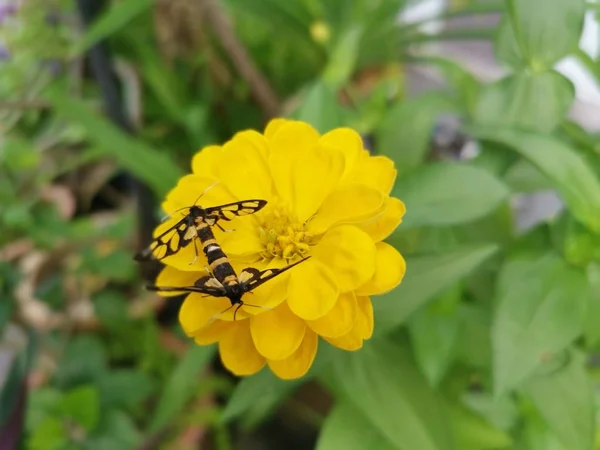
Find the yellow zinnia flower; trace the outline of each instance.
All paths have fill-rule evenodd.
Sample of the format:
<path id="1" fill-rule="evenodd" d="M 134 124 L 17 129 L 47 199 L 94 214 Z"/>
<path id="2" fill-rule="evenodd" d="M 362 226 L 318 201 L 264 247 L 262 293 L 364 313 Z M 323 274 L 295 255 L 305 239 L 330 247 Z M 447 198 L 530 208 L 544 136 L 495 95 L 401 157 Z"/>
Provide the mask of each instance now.
<path id="1" fill-rule="evenodd" d="M 370 296 L 387 292 L 399 284 L 405 272 L 405 261 L 395 249 L 382 241 L 400 224 L 405 209 L 402 201 L 389 196 L 397 174 L 393 162 L 384 156 L 371 156 L 363 147 L 361 137 L 352 129 L 340 128 L 321 135 L 307 123 L 276 118 L 270 122 L 263 134 L 253 131 L 240 132 L 222 146 L 208 146 L 195 155 L 192 162 L 193 173 L 181 179 L 162 205 L 167 213 L 191 206 L 204 191 L 198 202 L 203 208 L 246 199 L 265 199 L 269 204 L 255 214 L 220 223 L 226 231 L 213 227 L 216 237 L 238 273 L 245 267 L 261 269 L 282 267 L 308 256 L 312 257 L 244 296 L 244 302 L 263 308 L 243 306 L 233 322 L 232 310 L 220 315 L 229 305 L 227 298 L 206 298 L 199 294 L 189 294 L 180 311 L 180 322 L 186 333 L 201 345 L 218 342 L 222 362 L 236 375 L 251 375 L 267 364 L 277 376 L 289 379 L 303 376 L 310 367 L 316 354 L 319 336 L 333 345 L 346 350 L 358 350 L 373 332 L 373 311 Z M 197 258 L 192 244 L 163 260 L 166 265 L 156 281 L 158 286 L 190 286 L 198 278 L 205 275 L 203 254 Z M 157 234 L 182 218 L 176 214 L 156 229 Z"/>

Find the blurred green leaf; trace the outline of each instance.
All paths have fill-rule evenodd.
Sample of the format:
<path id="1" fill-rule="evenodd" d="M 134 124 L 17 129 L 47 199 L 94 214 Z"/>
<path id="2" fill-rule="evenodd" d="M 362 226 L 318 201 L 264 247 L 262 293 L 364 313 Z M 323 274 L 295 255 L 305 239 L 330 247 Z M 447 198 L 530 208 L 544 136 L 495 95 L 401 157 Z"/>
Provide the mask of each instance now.
<path id="1" fill-rule="evenodd" d="M 600 261 L 594 261 L 589 264 L 586 271 L 589 291 L 589 301 L 585 317 L 584 331 L 587 347 L 591 348 L 600 342 Z"/>
<path id="2" fill-rule="evenodd" d="M 521 50 L 517 41 L 508 15 L 504 14 L 496 30 L 494 42 L 494 53 L 497 60 L 507 64 L 514 69 L 521 69 L 526 65 L 526 61 L 523 60 Z"/>
<path id="3" fill-rule="evenodd" d="M 98 381 L 98 388 L 101 393 L 101 400 L 104 408 L 121 408 L 130 410 L 137 406 L 141 406 L 141 404 L 154 390 L 154 384 L 146 373 L 139 371 L 124 369 L 113 370 L 104 374 Z"/>
<path id="4" fill-rule="evenodd" d="M 437 386 L 446 373 L 455 355 L 457 341 L 459 334 L 460 321 L 457 313 L 463 290 L 461 285 L 457 284 L 444 292 L 426 306 L 414 314 L 409 321 L 408 328 L 410 334 L 416 361 L 421 371 L 431 386 Z"/>
<path id="5" fill-rule="evenodd" d="M 343 125 L 342 110 L 339 104 L 335 90 L 326 84 L 321 82 L 317 82 L 308 87 L 302 103 L 293 115 L 296 119 L 308 122 L 321 132 L 325 132 Z"/>
<path id="6" fill-rule="evenodd" d="M 489 424 L 486 420 L 462 406 L 453 404 L 447 403 L 446 408 L 454 432 L 456 448 L 462 450 L 495 450 L 512 448 L 512 440 L 509 434 Z"/>
<path id="7" fill-rule="evenodd" d="M 459 328 L 459 333 L 456 345 L 456 356 L 459 361 L 471 367 L 486 368 L 491 367 L 492 355 L 490 334 L 491 320 L 491 315 L 487 308 L 480 304 L 474 304 L 469 303 L 461 305 L 459 312 L 460 323 Z"/>
<path id="8" fill-rule="evenodd" d="M 380 339 L 376 341 L 368 341 L 358 353 L 342 353 L 334 360 L 334 370 L 335 382 L 344 399 L 363 412 L 365 416 L 380 433 L 398 449 L 440 450 L 453 449 L 452 440 L 447 417 L 444 413 L 441 400 L 429 386 L 416 368 L 407 349 L 390 341 Z"/>
<path id="9" fill-rule="evenodd" d="M 595 427 L 595 412 L 593 387 L 585 371 L 585 356 L 571 351 L 568 364 L 558 370 L 548 374 L 537 376 L 528 381 L 524 387 L 523 391 L 530 396 L 539 412 L 550 428 L 569 450 L 589 450 L 594 447 Z"/>
<path id="10" fill-rule="evenodd" d="M 600 182 L 595 174 L 580 156 L 579 154 L 559 140 L 553 137 L 511 130 L 477 126 L 468 128 L 469 132 L 479 139 L 488 140 L 505 144 L 516 151 L 537 166 L 555 185 L 575 217 L 596 232 L 600 232 Z"/>
<path id="11" fill-rule="evenodd" d="M 475 109 L 474 122 L 483 125 L 510 126 L 532 131 L 549 132 L 555 129 L 571 104 L 574 98 L 574 88 L 570 81 L 558 72 L 551 71 L 540 73 L 518 72 L 486 86 L 482 89 Z"/>
<path id="12" fill-rule="evenodd" d="M 128 415 L 120 411 L 114 410 L 110 410 L 107 414 L 103 414 L 102 419 L 93 437 L 86 442 L 88 450 L 133 450 L 139 448 L 142 441 L 142 436 L 132 420 Z"/>
<path id="13" fill-rule="evenodd" d="M 62 356 L 60 364 L 54 376 L 55 383 L 60 387 L 64 388 L 79 384 L 96 380 L 101 375 L 105 372 L 107 363 L 105 350 L 101 342 L 98 337 L 91 335 L 83 335 L 70 339 Z"/>
<path id="14" fill-rule="evenodd" d="M 106 289 L 93 296 L 94 307 L 97 317 L 102 324 L 109 329 L 114 329 L 126 326 L 129 322 L 129 313 L 127 309 L 127 299 L 121 292 L 111 289 Z"/>
<path id="15" fill-rule="evenodd" d="M 515 450 L 571 450 L 564 447 L 557 438 L 540 418 L 536 416 L 532 418 L 529 414 L 524 422 L 524 426 L 520 431 L 518 440 L 515 447 Z"/>
<path id="16" fill-rule="evenodd" d="M 109 8 L 99 16 L 99 17 L 87 30 L 83 36 L 77 43 L 73 51 L 73 55 L 78 55 L 85 51 L 99 41 L 118 31 L 147 9 L 153 5 L 154 0 L 128 0 L 119 2 L 111 2 Z"/>
<path id="17" fill-rule="evenodd" d="M 59 390 L 49 387 L 44 387 L 32 390 L 28 394 L 28 403 L 26 421 L 26 429 L 30 431 L 36 429 L 48 415 L 55 415 L 58 405 L 59 405 L 62 394 Z"/>
<path id="18" fill-rule="evenodd" d="M 410 58 L 410 61 L 416 63 L 423 63 L 436 68 L 442 73 L 446 81 L 452 89 L 451 94 L 459 99 L 460 109 L 469 114 L 472 114 L 480 91 L 482 87 L 477 78 L 458 62 L 453 60 L 434 56 L 417 56 Z"/>
<path id="19" fill-rule="evenodd" d="M 454 112 L 458 110 L 452 99 L 447 94 L 436 92 L 431 92 L 412 99 L 397 103 L 388 110 L 383 120 L 375 132 L 375 137 L 377 144 L 377 152 L 391 158 L 395 163 L 400 174 L 404 174 L 414 169 L 423 163 L 429 151 L 432 132 L 440 115 L 445 113 Z"/>
<path id="20" fill-rule="evenodd" d="M 492 329 L 492 339 L 494 355 L 494 390 L 497 395 L 504 393 L 520 385 L 549 356 L 566 348 L 582 331 L 583 322 L 588 293 L 586 280 L 583 274 L 569 266 L 560 257 L 550 254 L 532 261 L 524 260 L 516 262 L 508 262 L 503 269 L 498 282 L 498 301 Z"/>
<path id="21" fill-rule="evenodd" d="M 514 192 L 528 193 L 543 190 L 549 190 L 554 187 L 551 180 L 540 171 L 537 167 L 527 160 L 519 159 L 516 163 L 510 166 L 504 176 L 504 181 L 510 188 Z"/>
<path id="22" fill-rule="evenodd" d="M 450 252 L 434 255 L 407 257 L 407 272 L 401 285 L 390 293 L 380 296 L 374 304 L 376 326 L 375 333 L 383 333 L 401 324 L 412 314 L 437 294 L 462 278 L 480 266 L 483 262 L 497 251 L 498 247 L 492 244 L 485 244 L 481 245 L 465 247 Z"/>
<path id="23" fill-rule="evenodd" d="M 364 416 L 362 412 L 354 407 L 349 401 L 340 401 L 328 415 L 326 420 L 322 427 L 316 447 L 316 450 L 338 450 L 342 449 L 347 450 L 394 450 L 396 447 L 389 443 L 372 425 Z"/>
<path id="24" fill-rule="evenodd" d="M 160 197 L 164 196 L 176 183 L 183 173 L 178 166 L 174 164 L 166 152 L 153 148 L 139 140 L 128 136 L 105 119 L 92 112 L 88 106 L 80 100 L 69 98 L 56 90 L 47 94 L 48 99 L 52 104 L 54 110 L 62 117 L 85 128 L 88 138 L 108 156 L 115 158 L 120 165 L 149 186 Z"/>
<path id="25" fill-rule="evenodd" d="M 490 173 L 484 170 L 463 164 L 445 163 L 427 164 L 397 182 L 392 195 L 402 199 L 406 206 L 407 212 L 403 220 L 402 228 L 425 226 L 446 226 L 459 224 L 479 219 L 497 208 L 499 204 L 507 198 L 508 191 L 504 184 Z"/>
<path id="26" fill-rule="evenodd" d="M 507 0 L 507 9 L 511 24 L 522 55 L 532 69 L 537 70 L 551 67 L 558 61 L 573 52 L 578 46 L 583 27 L 585 8 L 585 0 Z"/>
<path id="27" fill-rule="evenodd" d="M 137 269 L 135 261 L 132 259 L 130 250 L 119 248 L 111 251 L 107 254 L 96 248 L 92 248 L 82 251 L 82 265 L 85 270 L 107 279 L 111 280 L 124 282 L 132 280 L 136 276 Z"/>
<path id="28" fill-rule="evenodd" d="M 335 45 L 331 54 L 327 65 L 322 76 L 323 81 L 329 86 L 334 89 L 338 89 L 344 85 L 350 78 L 355 68 L 360 40 L 364 30 L 362 26 L 354 26 L 343 32 L 339 37 Z"/>
<path id="29" fill-rule="evenodd" d="M 55 417 L 48 416 L 44 419 L 28 438 L 27 442 L 29 450 L 64 450 L 68 440 L 67 429 L 61 421 L 61 420 Z"/>
<path id="30" fill-rule="evenodd" d="M 165 385 L 151 419 L 148 431 L 152 433 L 158 432 L 176 417 L 176 416 L 198 390 L 198 383 L 200 375 L 214 354 L 214 348 L 207 346 L 199 346 L 192 344 L 188 351 L 180 360 L 172 372 Z"/>
<path id="31" fill-rule="evenodd" d="M 265 413 L 272 410 L 303 382 L 301 380 L 282 380 L 277 377 L 269 370 L 265 369 L 250 377 L 243 378 L 236 387 L 223 412 L 221 418 L 222 422 L 229 422 L 237 418 L 242 416 L 246 419 L 255 416 L 263 417 Z"/>
<path id="32" fill-rule="evenodd" d="M 67 417 L 81 426 L 88 432 L 92 431 L 98 423 L 100 416 L 100 397 L 97 389 L 90 385 L 85 385 L 69 390 L 61 399 L 58 408 L 58 413 L 62 416 Z"/>

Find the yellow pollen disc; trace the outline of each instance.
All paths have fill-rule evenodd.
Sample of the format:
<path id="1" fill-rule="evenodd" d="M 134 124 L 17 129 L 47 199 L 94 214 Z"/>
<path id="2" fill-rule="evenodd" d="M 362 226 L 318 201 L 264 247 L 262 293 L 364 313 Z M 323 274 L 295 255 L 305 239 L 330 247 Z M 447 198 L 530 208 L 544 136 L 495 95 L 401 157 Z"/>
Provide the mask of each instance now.
<path id="1" fill-rule="evenodd" d="M 296 218 L 283 207 L 275 206 L 264 212 L 260 220 L 260 224 L 259 233 L 261 241 L 264 247 L 261 256 L 266 259 L 271 259 L 275 257 L 282 258 L 290 260 L 297 256 L 304 257 L 309 255 L 312 236 L 306 230 L 305 224 L 298 222 Z"/>

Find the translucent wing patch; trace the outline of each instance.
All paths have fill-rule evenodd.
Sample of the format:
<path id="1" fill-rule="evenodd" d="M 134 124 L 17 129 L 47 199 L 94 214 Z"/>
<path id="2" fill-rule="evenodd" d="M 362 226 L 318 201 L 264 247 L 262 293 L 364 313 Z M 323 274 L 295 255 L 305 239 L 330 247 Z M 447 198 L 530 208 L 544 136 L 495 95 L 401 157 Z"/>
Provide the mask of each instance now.
<path id="1" fill-rule="evenodd" d="M 268 269 L 261 271 L 255 268 L 247 268 L 242 270 L 238 278 L 240 283 L 244 285 L 244 289 L 247 293 L 275 277 L 310 258 L 310 256 L 282 268 L 276 269 Z"/>
<path id="2" fill-rule="evenodd" d="M 210 225 L 215 225 L 208 222 L 213 217 L 215 224 L 218 219 L 219 220 L 229 221 L 239 216 L 249 215 L 257 212 L 263 208 L 268 202 L 264 200 L 253 199 L 251 200 L 246 200 L 204 209 L 205 215 L 204 221 Z"/>
<path id="3" fill-rule="evenodd" d="M 135 260 L 150 260 L 152 259 L 161 260 L 176 253 L 181 249 L 187 246 L 193 239 L 197 237 L 197 231 L 189 215 L 188 215 L 171 227 L 153 239 L 149 246 L 135 256 Z"/>

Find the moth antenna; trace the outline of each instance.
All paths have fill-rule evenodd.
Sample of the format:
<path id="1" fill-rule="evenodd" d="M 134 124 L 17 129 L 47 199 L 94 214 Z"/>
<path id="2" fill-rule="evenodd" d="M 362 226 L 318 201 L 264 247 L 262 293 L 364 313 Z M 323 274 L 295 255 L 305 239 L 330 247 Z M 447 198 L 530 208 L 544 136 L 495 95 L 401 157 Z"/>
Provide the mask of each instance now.
<path id="1" fill-rule="evenodd" d="M 258 308 L 269 311 L 272 311 L 274 308 L 258 305 L 251 304 L 244 302 L 243 305 L 245 306 Z"/>
<path id="2" fill-rule="evenodd" d="M 221 312 L 217 314 L 212 317 L 212 320 L 215 320 L 220 316 L 228 311 L 236 305 L 233 304 Z"/>
<path id="3" fill-rule="evenodd" d="M 219 184 L 219 181 L 216 181 L 216 182 L 206 188 L 202 192 L 194 202 L 193 205 L 196 205 L 197 203 L 203 195 L 204 195 L 218 184 Z"/>

